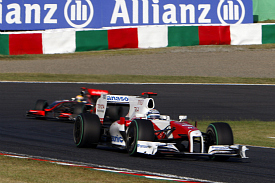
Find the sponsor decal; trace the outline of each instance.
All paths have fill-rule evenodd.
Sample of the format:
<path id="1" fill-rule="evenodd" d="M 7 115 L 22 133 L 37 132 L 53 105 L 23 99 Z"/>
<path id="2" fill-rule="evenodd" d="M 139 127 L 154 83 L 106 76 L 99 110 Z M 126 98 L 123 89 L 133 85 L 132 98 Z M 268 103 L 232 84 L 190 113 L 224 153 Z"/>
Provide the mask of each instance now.
<path id="1" fill-rule="evenodd" d="M 105 106 L 102 104 L 97 104 L 97 108 L 96 109 L 98 113 L 104 113 L 105 111 Z"/>
<path id="2" fill-rule="evenodd" d="M 145 100 L 138 100 L 138 105 L 143 105 L 144 101 Z"/>
<path id="3" fill-rule="evenodd" d="M 138 144 L 138 146 L 137 144 L 138 148 L 149 148 L 149 146 L 145 145 Z"/>
<path id="4" fill-rule="evenodd" d="M 92 95 L 99 95 L 100 96 L 102 94 L 108 94 L 108 91 L 106 90 L 98 90 L 88 89 L 89 93 Z"/>
<path id="5" fill-rule="evenodd" d="M 64 28 L 83 28 L 87 27 L 92 28 L 97 28 L 102 27 L 101 21 L 101 13 L 97 13 L 97 16 L 95 16 L 95 7 L 101 12 L 101 1 L 95 0 L 58 0 L 60 1 L 52 0 L 39 0 L 41 1 L 27 0 L 22 1 L 14 0 L 0 0 L 0 20 L 1 30 L 36 30 Z"/>
<path id="6" fill-rule="evenodd" d="M 139 107 L 134 107 L 135 111 L 135 112 L 139 112 Z"/>
<path id="7" fill-rule="evenodd" d="M 103 104 L 97 104 L 97 109 L 104 109 L 105 108 Z"/>
<path id="8" fill-rule="evenodd" d="M 219 150 L 229 150 L 231 149 L 227 146 L 211 146 L 211 150 L 216 150 L 214 151 Z"/>
<path id="9" fill-rule="evenodd" d="M 83 28 L 90 24 L 91 20 L 92 21 L 94 14 L 94 10 L 92 2 L 89 0 L 85 0 L 87 4 L 83 4 L 84 1 L 78 0 L 72 1 L 74 0 L 67 0 L 67 1 L 64 8 L 64 16 L 67 22 L 71 27 L 78 28 Z"/>
<path id="10" fill-rule="evenodd" d="M 225 24 L 248 23 L 253 23 L 253 15 L 252 0 L 187 0 L 183 1 L 175 0 L 166 1 L 162 0 L 132 0 L 132 2 L 127 0 L 116 0 L 111 16 L 110 24 L 115 25 L 119 24 L 130 25 L 141 25 L 176 24 Z"/>
<path id="11" fill-rule="evenodd" d="M 97 28 L 121 26 L 163 25 L 186 24 L 230 24 L 253 23 L 253 4 L 252 0 L 168 0 L 103 0 L 50 0 L 38 0 L 40 1 L 28 0 L 21 1 L 15 0 L 0 0 L 0 30 L 39 30 L 65 28 Z"/>
<path id="12" fill-rule="evenodd" d="M 235 24 L 239 24 L 243 22 L 245 15 L 246 14 L 244 5 L 242 1 L 243 0 L 220 0 L 220 1 L 217 8 L 217 14 L 219 19 L 222 24 L 230 24 L 228 23 Z"/>
<path id="13" fill-rule="evenodd" d="M 116 136 L 111 136 L 112 140 L 112 142 L 116 142 L 123 143 L 123 141 L 124 141 L 122 137 Z"/>
<path id="14" fill-rule="evenodd" d="M 182 123 L 182 126 L 191 127 L 193 127 L 193 125 L 185 123 Z"/>
<path id="15" fill-rule="evenodd" d="M 107 101 L 116 102 L 125 102 L 129 101 L 129 98 L 125 96 L 116 96 L 108 95 L 107 97 Z"/>

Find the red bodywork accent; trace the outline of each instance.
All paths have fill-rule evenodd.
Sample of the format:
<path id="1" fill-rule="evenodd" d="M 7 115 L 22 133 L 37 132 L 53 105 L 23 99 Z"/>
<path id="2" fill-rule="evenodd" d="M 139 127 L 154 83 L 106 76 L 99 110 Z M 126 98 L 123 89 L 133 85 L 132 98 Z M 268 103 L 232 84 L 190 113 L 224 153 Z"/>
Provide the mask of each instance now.
<path id="1" fill-rule="evenodd" d="M 45 116 L 45 111 L 37 110 L 30 110 L 29 113 L 33 114 L 31 115 Z"/>
<path id="2" fill-rule="evenodd" d="M 57 117 L 62 118 L 68 118 L 73 114 L 69 113 L 59 113 L 61 114 Z"/>
<path id="3" fill-rule="evenodd" d="M 178 134 L 183 134 L 188 135 L 189 138 L 189 134 L 192 130 L 193 131 L 199 130 L 198 129 L 189 123 L 185 121 L 185 122 L 172 121 L 170 122 L 171 128 L 175 127 L 175 130 L 172 132 L 173 136 L 174 139 L 183 138 Z"/>
<path id="4" fill-rule="evenodd" d="M 127 127 L 130 125 L 131 121 L 132 120 L 125 120 L 124 116 L 123 118 L 122 116 L 119 121 L 116 122 L 120 125 L 125 125 Z"/>
<path id="5" fill-rule="evenodd" d="M 49 110 L 48 108 L 44 109 L 46 112 L 50 112 L 51 111 L 58 106 L 64 103 L 69 102 L 71 101 L 62 101 L 60 102 L 59 102 L 51 108 Z"/>
<path id="6" fill-rule="evenodd" d="M 176 139 L 182 138 L 183 137 L 179 135 L 188 135 L 188 139 L 189 138 L 189 134 L 190 132 L 198 130 L 198 129 L 189 123 L 185 121 L 186 122 L 172 121 L 170 123 L 171 129 L 174 128 L 176 129 L 171 133 L 173 134 L 173 138 Z M 124 116 L 123 118 L 122 116 L 119 121 L 116 122 L 120 125 L 125 125 L 127 128 L 131 123 L 133 121 L 129 120 L 125 120 Z M 163 132 L 156 132 L 155 135 L 156 135 L 158 139 L 167 139 L 167 137 L 165 133 Z M 155 131 L 163 130 L 164 129 L 160 129 L 155 123 L 152 123 Z M 102 121 L 103 123 L 103 118 Z"/>
<path id="7" fill-rule="evenodd" d="M 156 132 L 155 135 L 156 135 L 158 139 L 166 139 L 167 137 L 165 133 L 161 132 Z M 155 131 L 157 131 L 161 130 L 156 124 L 152 123 Z"/>
<path id="8" fill-rule="evenodd" d="M 109 91 L 105 90 L 100 90 L 92 89 L 88 89 L 86 88 L 89 94 L 93 96 L 101 96 L 101 94 L 109 94 Z"/>
<path id="9" fill-rule="evenodd" d="M 157 93 L 151 92 L 143 92 L 142 95 L 157 95 Z"/>

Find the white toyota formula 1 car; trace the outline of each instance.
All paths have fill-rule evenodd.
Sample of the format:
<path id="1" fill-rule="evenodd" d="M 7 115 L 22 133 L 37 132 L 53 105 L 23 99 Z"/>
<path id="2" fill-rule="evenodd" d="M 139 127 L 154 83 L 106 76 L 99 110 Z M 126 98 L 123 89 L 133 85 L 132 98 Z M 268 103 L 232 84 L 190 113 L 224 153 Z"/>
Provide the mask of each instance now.
<path id="1" fill-rule="evenodd" d="M 231 157 L 247 158 L 245 152 L 247 150 L 246 146 L 234 145 L 233 138 L 233 134 L 231 128 L 227 123 L 219 122 L 210 124 L 205 133 L 197 129 L 196 125 L 194 126 L 186 121 L 186 116 L 179 116 L 179 120 L 171 120 L 169 116 L 160 114 L 155 108 L 154 99 L 150 97 L 157 94 L 146 91 L 142 96 L 112 95 L 103 93 L 97 101 L 96 106 L 96 113 L 82 113 L 76 118 L 73 133 L 75 143 L 77 147 L 97 147 L 97 145 L 106 145 L 126 149 L 130 155 L 145 154 L 149 155 L 164 154 L 182 154 L 208 156 L 213 159 L 225 160 Z M 128 112 L 124 117 L 118 116 L 122 114 L 121 110 L 127 107 Z"/>

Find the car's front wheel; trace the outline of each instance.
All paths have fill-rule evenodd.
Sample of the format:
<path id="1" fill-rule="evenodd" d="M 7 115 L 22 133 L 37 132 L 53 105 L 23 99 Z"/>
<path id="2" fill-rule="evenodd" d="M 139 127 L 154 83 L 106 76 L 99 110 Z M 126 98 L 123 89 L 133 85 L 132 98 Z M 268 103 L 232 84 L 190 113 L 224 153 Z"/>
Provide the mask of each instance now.
<path id="1" fill-rule="evenodd" d="M 38 101 L 37 99 L 34 110 L 44 110 L 48 105 L 47 100 L 45 100 L 39 99 Z"/>
<path id="2" fill-rule="evenodd" d="M 48 104 L 47 100 L 45 100 L 39 99 L 38 101 L 37 99 L 34 110 L 37 110 L 44 111 L 47 106 L 48 108 Z M 35 118 L 39 119 L 43 119 L 41 120 L 45 119 L 45 116 L 40 116 Z"/>
<path id="3" fill-rule="evenodd" d="M 206 131 L 208 137 L 207 139 L 206 146 L 208 151 L 209 146 L 216 145 L 233 145 L 234 143 L 233 133 L 231 128 L 229 124 L 227 123 L 222 122 L 219 122 L 215 123 L 211 123 L 208 127 Z M 215 156 L 210 156 L 211 159 L 220 160 L 227 160 L 228 158 L 229 157 L 221 156 L 217 156 L 213 155 Z"/>
<path id="4" fill-rule="evenodd" d="M 132 121 L 127 132 L 126 139 L 126 148 L 129 154 L 133 156 L 133 155 L 137 155 L 137 146 L 138 140 L 147 141 L 154 141 L 155 136 L 154 133 L 154 128 L 152 122 L 149 120 L 136 119 Z"/>

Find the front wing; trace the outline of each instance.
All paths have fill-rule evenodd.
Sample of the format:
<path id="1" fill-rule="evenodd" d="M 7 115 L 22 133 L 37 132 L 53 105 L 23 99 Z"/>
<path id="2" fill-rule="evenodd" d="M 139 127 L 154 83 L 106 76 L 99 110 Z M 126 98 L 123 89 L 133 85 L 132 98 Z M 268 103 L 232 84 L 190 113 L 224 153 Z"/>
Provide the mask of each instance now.
<path id="1" fill-rule="evenodd" d="M 40 110 L 30 110 L 26 112 L 26 116 L 29 117 L 42 117 L 50 119 L 65 119 L 72 120 L 75 118 L 73 118 L 71 113 L 55 113 L 52 111 L 47 112 Z"/>
<path id="2" fill-rule="evenodd" d="M 248 150 L 249 149 L 245 146 L 239 145 L 216 145 L 210 146 L 208 152 L 206 153 L 196 153 L 190 152 L 192 153 L 181 152 L 176 148 L 175 143 L 166 143 L 158 142 L 142 141 L 138 141 L 137 146 L 137 152 L 140 153 L 150 155 L 155 155 L 158 151 L 159 153 L 174 154 L 183 154 L 190 155 L 211 156 L 215 155 L 220 156 L 235 157 L 244 158 L 248 158 L 246 155 L 246 150 Z"/>
<path id="3" fill-rule="evenodd" d="M 26 112 L 26 116 L 29 117 L 45 117 L 45 111 L 41 110 L 30 110 Z"/>

